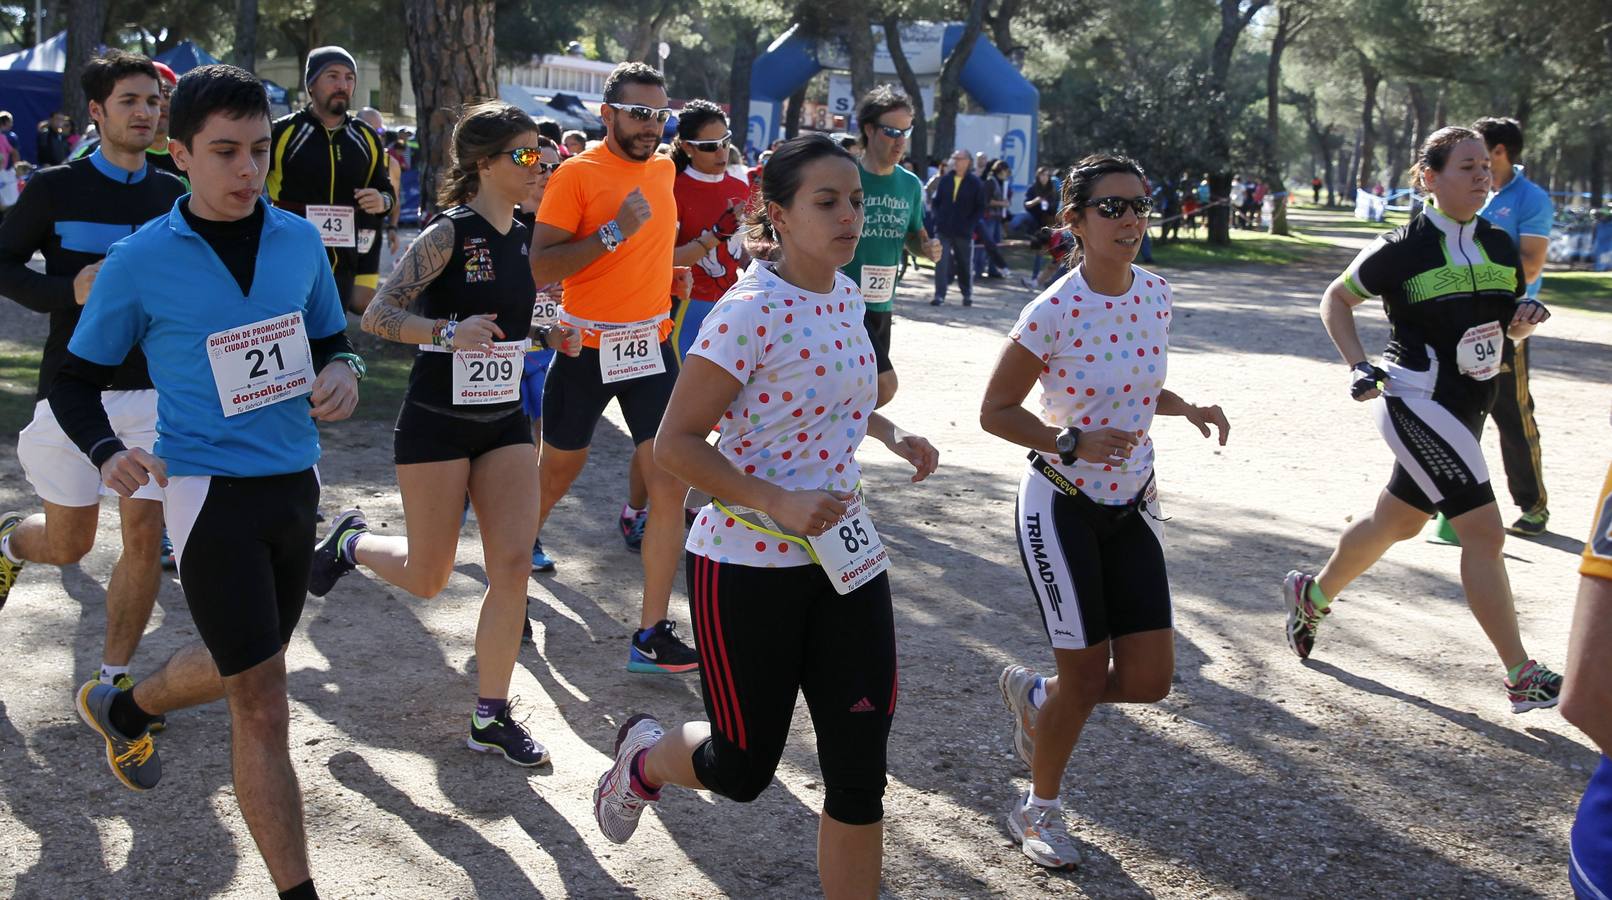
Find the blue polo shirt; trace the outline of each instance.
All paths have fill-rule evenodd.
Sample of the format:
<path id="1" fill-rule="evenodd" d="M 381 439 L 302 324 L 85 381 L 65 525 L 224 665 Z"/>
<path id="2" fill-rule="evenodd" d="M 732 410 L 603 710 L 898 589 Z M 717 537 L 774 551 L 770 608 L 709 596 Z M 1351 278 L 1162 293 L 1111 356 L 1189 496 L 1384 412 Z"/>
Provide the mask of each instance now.
<path id="1" fill-rule="evenodd" d="M 1480 215 L 1508 234 L 1520 249 L 1520 237 L 1533 236 L 1549 239 L 1554 217 L 1554 209 L 1548 193 L 1525 176 L 1523 165 L 1513 165 L 1513 178 L 1501 189 L 1491 194 Z M 1527 285 L 1526 297 L 1538 298 L 1543 276 Z"/>
<path id="2" fill-rule="evenodd" d="M 69 345 L 71 354 L 104 366 L 118 366 L 134 347 L 143 349 L 158 396 L 158 439 L 154 451 L 173 475 L 257 477 L 295 473 L 311 468 L 320 458 L 319 436 L 305 395 L 225 418 L 206 348 L 208 335 L 301 311 L 310 341 L 342 332 L 346 323 L 324 247 L 312 222 L 267 205 L 251 292 L 247 296 L 207 242 L 190 227 L 181 210 L 188 194 L 169 211 L 111 246 Z"/>

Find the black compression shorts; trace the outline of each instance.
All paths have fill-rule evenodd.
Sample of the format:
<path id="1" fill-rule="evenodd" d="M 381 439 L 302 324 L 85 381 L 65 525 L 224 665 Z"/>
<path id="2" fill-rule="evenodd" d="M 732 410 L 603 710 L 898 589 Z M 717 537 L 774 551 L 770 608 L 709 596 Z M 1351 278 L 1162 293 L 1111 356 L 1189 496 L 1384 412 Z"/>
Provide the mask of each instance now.
<path id="1" fill-rule="evenodd" d="M 617 400 L 635 446 L 654 438 L 671 396 L 678 370 L 674 349 L 669 339 L 660 344 L 665 371 L 659 374 L 606 384 L 602 381 L 598 348 L 584 347 L 576 358 L 557 353 L 550 367 L 544 387 L 542 406 L 544 414 L 543 441 L 558 450 L 572 451 L 589 448 L 597 424 L 611 399 Z"/>
<path id="2" fill-rule="evenodd" d="M 811 712 L 825 791 L 824 814 L 850 825 L 873 824 L 883 818 L 882 796 L 886 783 L 886 747 L 897 698 L 896 648 L 888 573 L 883 573 L 846 596 L 838 595 L 820 566 L 761 568 L 720 562 L 688 552 L 686 556 L 691 609 L 701 661 L 699 672 L 711 736 L 694 750 L 692 760 L 697 778 L 710 790 L 741 802 L 753 800 L 770 784 L 788 738 L 797 696 L 803 694 Z"/>
<path id="3" fill-rule="evenodd" d="M 867 310 L 865 314 L 865 324 L 876 360 L 876 371 L 880 374 L 894 370 L 890 357 L 891 335 L 893 316 L 893 311 L 877 311 Z"/>
<path id="4" fill-rule="evenodd" d="M 1162 545 L 1162 522 L 1156 495 L 1139 503 L 1122 506 L 1101 505 L 1083 495 L 1071 496 L 1062 492 L 1032 467 L 1022 476 L 1018 499 L 1016 521 L 1022 563 L 1037 598 L 1045 629 L 1055 649 L 1084 649 L 1124 635 L 1172 627 L 1172 606 Z"/>
<path id="5" fill-rule="evenodd" d="M 532 445 L 531 423 L 525 413 L 518 408 L 497 419 L 480 421 L 447 414 L 405 400 L 394 428 L 394 464 L 399 465 L 439 462 L 460 459 L 475 459 L 498 448 L 514 445 Z"/>
<path id="6" fill-rule="evenodd" d="M 172 477 L 165 492 L 164 513 L 178 564 L 181 584 L 196 628 L 223 677 L 236 675 L 272 658 L 289 641 L 300 618 L 307 592 L 315 539 L 315 524 L 320 488 L 313 468 L 294 474 L 253 478 L 186 476 Z"/>

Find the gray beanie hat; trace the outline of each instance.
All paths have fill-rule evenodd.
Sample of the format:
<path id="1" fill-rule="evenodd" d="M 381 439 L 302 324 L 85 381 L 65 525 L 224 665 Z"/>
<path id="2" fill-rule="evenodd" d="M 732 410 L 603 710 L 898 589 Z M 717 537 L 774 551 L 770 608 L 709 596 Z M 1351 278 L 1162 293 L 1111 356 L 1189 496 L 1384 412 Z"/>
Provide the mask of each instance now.
<path id="1" fill-rule="evenodd" d="M 338 46 L 331 45 L 314 49 L 309 54 L 306 65 L 304 83 L 309 86 L 317 79 L 324 69 L 332 65 L 344 65 L 356 73 L 357 67 L 355 60 L 346 50 Z"/>

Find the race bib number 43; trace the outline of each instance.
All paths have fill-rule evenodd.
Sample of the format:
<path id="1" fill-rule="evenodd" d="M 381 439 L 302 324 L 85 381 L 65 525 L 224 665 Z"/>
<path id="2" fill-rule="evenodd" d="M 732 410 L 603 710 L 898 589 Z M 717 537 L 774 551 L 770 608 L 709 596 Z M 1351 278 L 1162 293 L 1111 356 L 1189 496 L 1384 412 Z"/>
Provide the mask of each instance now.
<path id="1" fill-rule="evenodd" d="M 600 357 L 601 379 L 605 384 L 659 374 L 665 371 L 665 363 L 660 347 L 658 322 L 635 327 L 609 330 L 600 334 Z"/>
<path id="2" fill-rule="evenodd" d="M 888 302 L 892 298 L 899 267 L 893 265 L 885 266 L 864 265 L 861 270 L 861 281 L 860 288 L 865 301 L 876 303 Z"/>
<path id="3" fill-rule="evenodd" d="M 503 403 L 518 400 L 525 341 L 496 343 L 492 352 L 458 350 L 453 353 L 452 399 L 455 406 Z"/>
<path id="4" fill-rule="evenodd" d="M 313 362 L 302 313 L 295 313 L 211 334 L 206 341 L 208 357 L 224 415 L 230 417 L 289 399 L 311 393 L 314 379 Z"/>
<path id="5" fill-rule="evenodd" d="M 355 209 L 350 206 L 328 205 L 309 205 L 305 207 L 305 217 L 318 228 L 323 245 L 327 247 L 338 247 L 351 248 L 357 245 L 357 231 L 355 223 Z"/>
<path id="6" fill-rule="evenodd" d="M 821 535 L 806 538 L 837 593 L 842 595 L 850 593 L 889 568 L 887 552 L 861 499 L 860 495 L 850 503 L 844 516 Z"/>
<path id="7" fill-rule="evenodd" d="M 1504 338 L 1499 322 L 1491 322 L 1467 329 L 1457 345 L 1457 360 L 1459 372 L 1478 381 L 1487 381 L 1499 374 Z"/>

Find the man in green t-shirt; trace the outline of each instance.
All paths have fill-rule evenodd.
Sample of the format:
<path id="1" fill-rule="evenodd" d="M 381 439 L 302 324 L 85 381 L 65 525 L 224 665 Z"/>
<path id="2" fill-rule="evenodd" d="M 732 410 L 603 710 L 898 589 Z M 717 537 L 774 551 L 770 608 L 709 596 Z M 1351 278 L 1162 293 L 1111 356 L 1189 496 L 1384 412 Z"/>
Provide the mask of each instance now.
<path id="1" fill-rule="evenodd" d="M 870 91 L 860 103 L 857 119 L 864 152 L 860 160 L 865 222 L 855 256 L 842 270 L 859 285 L 866 303 L 865 324 L 875 351 L 878 374 L 878 407 L 889 403 L 899 386 L 890 358 L 892 303 L 904 247 L 935 262 L 940 256 L 939 242 L 930 238 L 923 224 L 923 185 L 916 175 L 899 165 L 906 151 L 914 117 L 911 102 L 905 94 L 886 84 Z"/>

